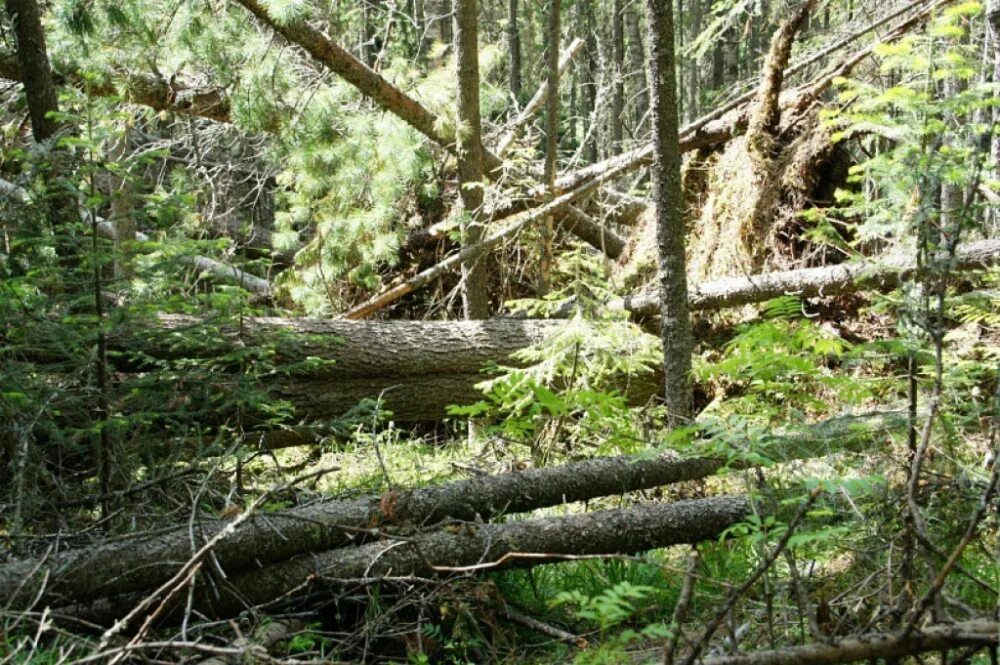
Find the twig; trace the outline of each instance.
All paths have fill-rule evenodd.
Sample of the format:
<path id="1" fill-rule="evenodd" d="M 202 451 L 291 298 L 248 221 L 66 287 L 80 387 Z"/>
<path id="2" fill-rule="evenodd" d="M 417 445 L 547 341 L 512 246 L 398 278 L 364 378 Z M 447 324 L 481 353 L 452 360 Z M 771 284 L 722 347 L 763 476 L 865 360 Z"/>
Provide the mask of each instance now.
<path id="1" fill-rule="evenodd" d="M 662 661 L 663 665 L 672 665 L 677 643 L 677 637 L 682 634 L 681 624 L 685 621 L 689 609 L 695 583 L 697 577 L 696 572 L 700 558 L 700 554 L 696 547 L 692 547 L 688 559 L 687 571 L 680 595 L 674 610 L 671 623 L 673 633 L 668 637 L 664 647 Z"/>
<path id="2" fill-rule="evenodd" d="M 529 616 L 523 614 L 509 607 L 504 608 L 503 615 L 508 619 L 540 634 L 548 636 L 562 642 L 572 644 L 581 649 L 586 648 L 588 643 L 584 637 L 573 634 Z"/>
<path id="3" fill-rule="evenodd" d="M 694 646 L 691 652 L 685 660 L 683 665 L 694 665 L 708 642 L 719 628 L 737 602 L 757 581 L 771 566 L 777 558 L 787 546 L 795 530 L 806 514 L 809 509 L 822 492 L 822 486 L 817 486 L 810 494 L 808 498 L 791 521 L 781 539 L 774 549 L 758 566 L 746 581 L 729 593 L 726 603 L 716 614 L 705 630 L 701 638 Z"/>

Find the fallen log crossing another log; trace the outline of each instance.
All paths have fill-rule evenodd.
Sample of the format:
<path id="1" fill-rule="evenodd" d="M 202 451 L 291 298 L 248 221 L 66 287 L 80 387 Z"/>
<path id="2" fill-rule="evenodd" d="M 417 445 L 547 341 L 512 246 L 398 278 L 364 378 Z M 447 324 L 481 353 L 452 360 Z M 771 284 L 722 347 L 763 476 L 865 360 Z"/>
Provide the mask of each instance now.
<path id="1" fill-rule="evenodd" d="M 445 520 L 488 520 L 496 517 L 703 478 L 717 473 L 728 462 L 716 457 L 683 457 L 673 452 L 652 456 L 621 456 L 588 460 L 555 467 L 532 469 L 495 476 L 480 476 L 439 486 L 323 503 L 249 518 L 213 548 L 214 559 L 228 573 L 283 561 L 297 555 L 330 550 L 391 534 L 396 528 L 438 524 Z M 134 593 L 163 584 L 183 563 L 192 552 L 191 531 L 186 526 L 166 533 L 82 549 L 61 551 L 42 559 L 28 559 L 0 565 L 0 598 L 5 598 L 10 609 L 24 608 L 32 603 L 68 604 L 111 595 Z M 878 413 L 864 418 L 832 419 L 804 433 L 775 438 L 770 447 L 776 459 L 800 458 L 829 453 L 832 447 L 861 449 L 890 429 L 902 427 L 905 422 L 891 414 Z M 206 519 L 196 524 L 197 539 L 208 542 L 228 527 L 226 519 Z M 868 427 L 858 430 L 859 421 Z"/>

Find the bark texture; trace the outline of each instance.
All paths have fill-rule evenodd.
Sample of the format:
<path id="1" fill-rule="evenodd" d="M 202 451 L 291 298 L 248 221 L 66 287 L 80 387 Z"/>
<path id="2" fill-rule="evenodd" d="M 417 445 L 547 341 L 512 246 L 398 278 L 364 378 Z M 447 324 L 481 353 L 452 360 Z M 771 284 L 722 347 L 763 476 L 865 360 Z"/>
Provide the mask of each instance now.
<path id="1" fill-rule="evenodd" d="M 418 101 L 390 83 L 380 75 L 316 29 L 301 21 L 285 23 L 276 21 L 259 0 L 238 0 L 238 2 L 262 22 L 289 41 L 302 47 L 314 58 L 347 81 L 386 110 L 393 113 L 422 134 L 441 146 L 455 148 L 454 139 L 444 134 L 435 125 L 436 116 Z"/>
<path id="2" fill-rule="evenodd" d="M 681 185 L 681 155 L 678 136 L 678 116 L 673 12 L 672 3 L 648 0 L 650 58 L 652 77 L 652 122 L 655 152 L 655 161 L 651 169 L 653 178 L 653 197 L 656 205 L 661 327 L 664 356 L 665 400 L 670 424 L 677 426 L 690 419 L 693 406 L 691 366 L 693 343 L 688 304 L 684 210 L 684 202 Z"/>
<path id="3" fill-rule="evenodd" d="M 708 477 L 726 465 L 726 460 L 709 457 L 686 457 L 670 452 L 653 457 L 642 455 L 599 458 L 554 467 L 531 469 L 495 476 L 483 476 L 432 487 L 348 500 L 331 501 L 250 518 L 214 548 L 214 556 L 228 573 L 282 561 L 294 556 L 346 546 L 379 535 L 382 531 L 407 530 L 448 520 L 487 520 L 500 516 Z M 12 607 L 21 607 L 41 592 L 43 603 L 74 603 L 98 597 L 136 592 L 162 584 L 176 572 L 193 550 L 189 529 L 180 528 L 174 531 L 85 549 L 66 550 L 42 560 L 26 560 L 0 565 L 0 597 L 11 598 Z M 862 450 L 884 439 L 886 432 L 906 427 L 904 415 L 874 414 L 867 416 L 835 418 L 798 433 L 776 436 L 767 445 L 773 460 L 806 458 L 836 450 Z M 204 519 L 196 523 L 197 546 L 219 534 L 228 524 L 224 520 Z"/>
<path id="4" fill-rule="evenodd" d="M 509 79 L 510 91 L 515 100 L 521 96 L 522 80 L 521 45 L 518 15 L 518 0 L 508 0 L 507 46 L 509 53 Z"/>
<path id="5" fill-rule="evenodd" d="M 32 128 L 33 135 L 36 141 L 41 142 L 53 137 L 62 127 L 61 122 L 48 116 L 58 112 L 58 100 L 56 88 L 48 57 L 40 7 L 36 0 L 6 0 L 6 9 L 12 24 L 16 45 L 16 60 L 19 77 L 24 85 Z"/>
<path id="6" fill-rule="evenodd" d="M 559 61 L 561 10 L 561 0 L 549 0 L 547 28 L 546 70 L 547 77 L 546 81 L 549 92 L 546 105 L 545 124 L 545 181 L 547 196 L 550 200 L 555 197 L 555 183 L 557 172 L 559 137 L 559 104 L 560 74 Z M 552 217 L 546 217 L 540 225 L 541 252 L 539 267 L 538 293 L 544 296 L 549 290 L 554 262 L 554 225 Z"/>
<path id="7" fill-rule="evenodd" d="M 704 665 L 837 665 L 844 663 L 885 659 L 890 662 L 900 658 L 962 647 L 981 647 L 996 646 L 1000 637 L 1000 624 L 991 621 L 975 620 L 945 625 L 934 625 L 904 636 L 892 633 L 875 633 L 854 638 L 834 639 L 827 643 L 818 643 L 749 653 L 710 657 L 703 660 Z"/>
<path id="8" fill-rule="evenodd" d="M 301 596 L 342 580 L 373 579 L 391 576 L 414 576 L 427 577 L 515 567 L 529 567 L 558 561 L 565 556 L 637 553 L 652 549 L 712 540 L 750 514 L 750 502 L 745 496 L 728 496 L 662 504 L 647 504 L 625 509 L 500 524 L 467 523 L 401 540 L 388 539 L 348 548 L 332 549 L 283 561 L 274 565 L 231 575 L 217 598 L 200 591 L 195 606 L 204 613 L 222 617 L 232 616 L 249 607 L 264 604 L 286 596 L 292 591 Z M 122 613 L 106 606 L 88 618 L 106 620 Z"/>
<path id="9" fill-rule="evenodd" d="M 482 134 L 480 112 L 478 24 L 476 0 L 454 0 L 455 30 L 459 89 L 458 112 L 459 123 L 458 134 L 458 162 L 460 193 L 465 220 L 463 227 L 463 245 L 475 245 L 483 238 L 484 230 L 480 221 L 484 197 Z M 479 256 L 464 262 L 461 267 L 463 310 L 466 319 L 485 319 L 490 315 L 490 310 L 485 257 Z"/>
<path id="10" fill-rule="evenodd" d="M 625 59 L 625 44 L 623 11 L 622 0 L 612 0 L 611 19 L 612 83 L 610 154 L 618 154 L 623 140 L 623 120 L 625 105 L 625 81 L 624 77 Z"/>
<path id="11" fill-rule="evenodd" d="M 917 258 L 911 255 L 850 262 L 837 265 L 767 273 L 709 281 L 694 285 L 689 292 L 690 309 L 708 311 L 765 301 L 784 295 L 795 295 L 801 297 L 821 297 L 863 290 L 891 291 L 917 271 Z M 955 261 L 950 270 L 963 271 L 979 269 L 1000 263 L 1000 240 L 990 239 L 961 245 L 957 248 Z M 656 316 L 660 308 L 656 295 L 645 294 L 629 297 L 610 303 L 611 308 L 625 309 L 640 317 Z"/>
<path id="12" fill-rule="evenodd" d="M 644 49 L 641 35 L 639 7 L 637 3 L 630 3 L 625 12 L 625 20 L 628 37 L 629 76 L 633 83 L 633 90 L 632 97 L 634 101 L 633 126 L 634 135 L 638 137 L 642 135 L 649 109 L 649 86 L 647 81 Z"/>

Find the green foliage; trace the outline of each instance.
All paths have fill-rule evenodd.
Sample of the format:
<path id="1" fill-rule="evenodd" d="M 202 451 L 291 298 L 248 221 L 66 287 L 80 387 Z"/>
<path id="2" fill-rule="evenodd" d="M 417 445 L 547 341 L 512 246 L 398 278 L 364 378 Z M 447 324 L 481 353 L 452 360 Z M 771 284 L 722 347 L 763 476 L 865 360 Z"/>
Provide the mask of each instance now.
<path id="1" fill-rule="evenodd" d="M 725 396 L 708 409 L 706 415 L 740 415 L 755 423 L 775 424 L 792 420 L 830 415 L 831 404 L 841 411 L 845 405 L 858 404 L 872 395 L 871 381 L 861 376 L 850 376 L 838 371 L 852 346 L 831 327 L 818 324 L 803 316 L 801 303 L 796 298 L 786 297 L 769 302 L 764 307 L 764 321 L 741 325 L 713 363 L 702 361 L 695 367 L 695 376 L 701 381 L 714 386 L 716 393 Z"/>

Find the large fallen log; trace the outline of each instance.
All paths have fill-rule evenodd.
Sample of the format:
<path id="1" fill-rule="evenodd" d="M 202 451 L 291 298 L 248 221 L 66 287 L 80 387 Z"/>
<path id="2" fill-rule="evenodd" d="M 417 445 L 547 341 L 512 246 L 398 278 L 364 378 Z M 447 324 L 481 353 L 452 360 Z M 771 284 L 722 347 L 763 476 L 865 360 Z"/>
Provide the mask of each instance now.
<path id="1" fill-rule="evenodd" d="M 671 452 L 652 457 L 639 455 L 600 458 L 559 466 L 470 479 L 437 486 L 348 500 L 332 501 L 251 518 L 215 546 L 214 557 L 227 573 L 285 560 L 297 555 L 338 548 L 408 525 L 431 525 L 447 519 L 479 520 L 708 477 L 726 465 L 726 460 L 713 457 L 685 457 Z M 195 545 L 188 527 L 126 541 L 55 553 L 44 559 L 17 561 L 0 566 L 0 595 L 15 609 L 37 600 L 43 604 L 69 604 L 99 597 L 137 592 L 158 586 L 171 577 L 199 543 L 213 539 L 227 527 L 227 520 L 207 518 L 197 523 Z M 804 458 L 840 450 L 862 450 L 890 430 L 905 426 L 905 421 L 891 413 L 866 416 L 836 418 L 796 434 L 775 437 L 768 446 L 770 456 L 777 460 Z"/>
<path id="2" fill-rule="evenodd" d="M 194 607 L 203 614 L 228 618 L 245 609 L 308 593 L 342 581 L 373 580 L 389 577 L 455 575 L 557 562 L 573 556 L 629 554 L 681 544 L 694 544 L 719 537 L 725 530 L 749 516 L 752 507 L 746 496 L 726 496 L 685 501 L 639 505 L 630 508 L 507 523 L 498 525 L 472 522 L 459 523 L 453 528 L 422 533 L 403 539 L 389 538 L 354 547 L 340 548 L 295 557 L 266 567 L 227 576 L 226 584 L 219 586 L 217 597 L 201 585 L 196 591 Z M 59 610 L 58 614 L 86 613 L 88 620 L 105 622 L 121 617 L 128 610 L 115 603 L 98 603 L 87 608 Z"/>
<path id="3" fill-rule="evenodd" d="M 849 262 L 837 265 L 767 273 L 716 280 L 694 285 L 688 290 L 691 310 L 709 311 L 747 304 L 762 302 L 785 295 L 795 295 L 801 297 L 819 297 L 863 290 L 891 291 L 914 274 L 918 267 L 915 255 L 896 255 L 881 260 L 875 259 Z M 1000 264 L 1000 239 L 987 239 L 958 246 L 951 270 L 973 270 Z M 659 311 L 659 300 L 655 294 L 643 294 L 612 301 L 608 306 L 613 309 L 624 309 L 639 317 L 656 316 Z"/>
<path id="4" fill-rule="evenodd" d="M 828 642 L 704 658 L 703 665 L 838 665 L 846 663 L 884 659 L 888 662 L 904 657 L 965 647 L 996 647 L 1000 641 L 1000 623 L 986 620 L 971 620 L 952 624 L 934 625 L 903 635 L 899 633 L 873 633 L 855 637 L 832 639 Z"/>

